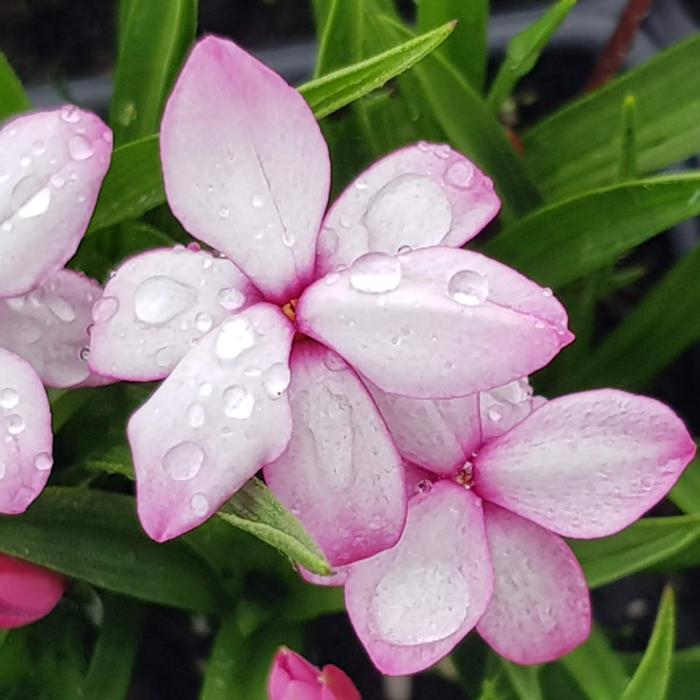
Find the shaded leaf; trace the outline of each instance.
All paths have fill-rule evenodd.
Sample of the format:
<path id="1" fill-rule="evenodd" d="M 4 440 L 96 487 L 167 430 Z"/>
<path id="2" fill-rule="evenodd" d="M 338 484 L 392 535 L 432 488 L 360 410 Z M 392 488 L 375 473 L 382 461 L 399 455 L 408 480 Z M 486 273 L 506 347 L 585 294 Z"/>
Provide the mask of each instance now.
<path id="1" fill-rule="evenodd" d="M 0 51 L 0 122 L 16 114 L 29 110 L 31 106 L 29 99 L 19 79 L 9 63 L 4 53 Z"/>

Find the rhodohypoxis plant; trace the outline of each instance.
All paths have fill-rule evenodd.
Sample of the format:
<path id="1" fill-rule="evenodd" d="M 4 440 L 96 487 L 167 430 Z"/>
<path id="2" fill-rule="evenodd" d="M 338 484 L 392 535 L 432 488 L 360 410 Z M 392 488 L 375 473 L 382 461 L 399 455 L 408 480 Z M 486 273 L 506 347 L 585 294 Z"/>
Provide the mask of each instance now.
<path id="1" fill-rule="evenodd" d="M 0 377 L 0 412 L 3 434 L 0 443 L 0 513 L 22 513 L 44 487 L 53 463 L 50 409 L 43 385 L 60 388 L 103 382 L 90 374 L 86 359 L 91 308 L 102 292 L 98 284 L 79 273 L 62 268 L 75 252 L 87 228 L 104 177 L 109 166 L 112 147 L 112 132 L 95 116 L 70 105 L 59 110 L 32 114 L 10 121 L 0 131 Z"/>
<path id="2" fill-rule="evenodd" d="M 397 541 L 404 524 L 406 501 L 401 458 L 361 378 L 385 392 L 423 399 L 460 397 L 504 384 L 544 366 L 572 337 L 566 327 L 566 312 L 552 294 L 499 262 L 456 248 L 474 235 L 497 213 L 499 202 L 487 177 L 449 147 L 422 144 L 397 152 L 371 167 L 325 216 L 330 178 L 328 152 L 317 123 L 304 100 L 278 76 L 231 42 L 208 36 L 193 49 L 167 103 L 161 127 L 161 156 L 169 205 L 188 231 L 222 254 L 187 248 L 151 251 L 127 261 L 110 280 L 93 313 L 90 364 L 94 371 L 112 379 L 166 380 L 130 420 L 128 431 L 136 474 L 138 510 L 143 527 L 154 540 L 168 540 L 204 522 L 260 468 L 295 450 L 298 463 L 321 463 L 339 450 L 343 461 L 321 473 L 321 479 L 343 491 L 345 502 L 342 514 L 319 508 L 317 514 L 329 527 L 344 517 L 343 530 L 331 529 L 324 544 L 332 564 L 346 564 L 378 552 Z M 343 229 L 362 231 L 373 251 L 346 267 L 329 259 L 348 255 Z"/>

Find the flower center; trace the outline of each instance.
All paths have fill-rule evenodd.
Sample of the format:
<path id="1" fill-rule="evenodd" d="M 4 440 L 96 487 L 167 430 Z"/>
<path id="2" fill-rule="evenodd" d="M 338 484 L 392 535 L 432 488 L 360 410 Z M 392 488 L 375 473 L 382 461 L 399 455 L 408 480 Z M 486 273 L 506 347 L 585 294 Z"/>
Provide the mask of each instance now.
<path id="1" fill-rule="evenodd" d="M 288 302 L 282 306 L 282 311 L 296 327 L 296 307 L 299 299 L 293 299 Z"/>
<path id="2" fill-rule="evenodd" d="M 473 488 L 475 479 L 474 468 L 474 464 L 471 459 L 467 460 L 459 472 L 455 477 L 456 482 L 469 490 Z"/>

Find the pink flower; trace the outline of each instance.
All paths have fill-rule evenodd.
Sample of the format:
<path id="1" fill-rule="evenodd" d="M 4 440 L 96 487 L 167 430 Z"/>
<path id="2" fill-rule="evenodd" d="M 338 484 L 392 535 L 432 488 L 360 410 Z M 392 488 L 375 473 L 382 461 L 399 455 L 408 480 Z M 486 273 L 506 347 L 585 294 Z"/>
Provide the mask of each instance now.
<path id="1" fill-rule="evenodd" d="M 479 254 L 457 249 L 496 215 L 499 203 L 489 179 L 462 156 L 447 147 L 422 144 L 400 150 L 374 165 L 345 191 L 324 218 L 331 178 L 327 147 L 307 103 L 278 76 L 229 41 L 207 37 L 193 49 L 169 100 L 161 127 L 161 151 L 167 196 L 173 212 L 191 234 L 225 254 L 226 258 L 195 249 L 155 250 L 127 261 L 107 285 L 104 298 L 95 306 L 90 359 L 94 372 L 129 380 L 166 380 L 131 419 L 128 430 L 137 479 L 138 512 L 144 528 L 157 541 L 170 539 L 200 524 L 265 464 L 284 472 L 291 459 L 315 478 L 303 501 L 290 490 L 288 504 L 295 513 L 312 507 L 313 530 L 336 565 L 367 557 L 395 543 L 403 527 L 406 504 L 401 458 L 363 383 L 365 377 L 380 391 L 420 398 L 454 398 L 504 384 L 545 365 L 570 339 L 564 309 L 547 291 L 508 268 Z M 329 490 L 338 496 L 335 512 L 314 497 Z"/>
<path id="2" fill-rule="evenodd" d="M 52 466 L 52 441 L 49 406 L 42 383 L 57 388 L 105 382 L 99 377 L 91 376 L 85 357 L 91 308 L 102 292 L 97 283 L 76 272 L 62 268 L 73 255 L 87 228 L 111 155 L 111 131 L 95 116 L 68 105 L 60 110 L 29 114 L 10 121 L 0 131 L 0 373 L 4 378 L 0 384 L 0 496 L 0 514 L 22 513 L 44 487 Z"/>
<path id="3" fill-rule="evenodd" d="M 333 665 L 325 665 L 322 671 L 291 650 L 283 648 L 277 652 L 269 678 L 268 693 L 270 700 L 361 700 L 361 696 L 348 676 L 341 670 Z"/>
<path id="4" fill-rule="evenodd" d="M 66 580 L 60 574 L 24 561 L 0 553 L 0 629 L 16 628 L 30 624 L 48 615 L 62 598 L 66 585 Z"/>
<path id="5" fill-rule="evenodd" d="M 683 424 L 668 407 L 654 400 L 607 388 L 562 397 L 546 402 L 522 392 L 520 401 L 513 401 L 522 384 L 478 396 L 471 412 L 466 408 L 462 423 L 475 426 L 470 459 L 452 474 L 408 465 L 410 499 L 406 527 L 395 547 L 340 569 L 329 585 L 345 585 L 346 606 L 355 630 L 378 668 L 389 675 L 419 672 L 448 654 L 473 627 L 499 654 L 520 664 L 544 663 L 566 654 L 588 638 L 591 612 L 588 591 L 581 568 L 562 536 L 587 539 L 610 535 L 629 525 L 666 495 L 695 453 L 695 445 Z"/>

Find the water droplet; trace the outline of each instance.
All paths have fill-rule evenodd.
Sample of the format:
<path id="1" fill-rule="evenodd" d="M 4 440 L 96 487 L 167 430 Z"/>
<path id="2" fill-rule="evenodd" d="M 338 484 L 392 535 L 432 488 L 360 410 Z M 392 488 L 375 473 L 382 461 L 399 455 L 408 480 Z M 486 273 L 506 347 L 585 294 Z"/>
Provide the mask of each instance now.
<path id="1" fill-rule="evenodd" d="M 401 264 L 397 258 L 381 253 L 368 253 L 355 260 L 350 269 L 350 285 L 357 291 L 369 293 L 382 293 L 394 290 L 399 286 L 401 279 Z"/>
<path id="2" fill-rule="evenodd" d="M 503 416 L 502 410 L 496 406 L 492 406 L 492 407 L 488 409 L 487 414 L 489 420 L 496 423 L 502 420 Z"/>
<path id="3" fill-rule="evenodd" d="M 347 368 L 345 361 L 338 354 L 334 352 L 329 350 L 326 354 L 324 358 L 324 363 L 327 368 L 332 371 L 341 371 Z"/>
<path id="4" fill-rule="evenodd" d="M 291 380 L 290 370 L 287 364 L 283 363 L 275 363 L 265 372 L 264 379 L 264 383 L 268 396 L 273 400 L 279 399 L 287 389 Z"/>
<path id="5" fill-rule="evenodd" d="M 21 167 L 25 167 L 25 168 L 29 167 L 30 164 L 31 166 L 32 158 L 27 155 L 23 155 L 25 156 L 20 157 L 19 162 Z"/>
<path id="6" fill-rule="evenodd" d="M 3 232 L 8 233 L 12 230 L 13 226 L 12 227 L 12 222 L 8 220 L 8 221 L 3 222 L 1 227 L 0 228 Z"/>
<path id="7" fill-rule="evenodd" d="M 260 369 L 253 367 L 249 367 L 244 370 L 243 375 L 249 377 L 257 377 L 262 375 L 262 371 Z"/>
<path id="8" fill-rule="evenodd" d="M 32 145 L 32 151 L 35 155 L 39 156 L 44 154 L 46 150 L 46 146 L 43 140 L 35 140 Z"/>
<path id="9" fill-rule="evenodd" d="M 69 153 L 72 159 L 78 161 L 88 160 L 94 153 L 94 148 L 92 144 L 85 136 L 79 135 L 75 135 L 69 139 L 68 144 Z"/>
<path id="10" fill-rule="evenodd" d="M 544 288 L 542 292 L 543 296 L 549 298 L 551 298 L 553 295 L 552 289 L 550 288 Z"/>
<path id="11" fill-rule="evenodd" d="M 433 153 L 436 157 L 441 159 L 445 159 L 449 158 L 451 153 L 451 149 L 449 145 L 445 144 L 439 144 L 434 148 Z"/>
<path id="12" fill-rule="evenodd" d="M 212 384 L 208 382 L 203 382 L 199 388 L 199 395 L 203 397 L 207 397 L 211 395 L 213 390 Z"/>
<path id="13" fill-rule="evenodd" d="M 536 321 L 534 325 L 537 330 L 543 330 L 546 328 L 546 324 L 543 321 L 540 320 Z"/>
<path id="14" fill-rule="evenodd" d="M 190 506 L 195 515 L 199 517 L 203 517 L 207 514 L 209 507 L 209 503 L 207 498 L 205 494 L 200 493 L 196 493 L 191 497 L 190 502 Z"/>
<path id="15" fill-rule="evenodd" d="M 53 465 L 53 459 L 51 455 L 47 452 L 41 452 L 36 455 L 34 459 L 34 466 L 37 470 L 42 471 L 46 471 L 50 470 Z"/>
<path id="16" fill-rule="evenodd" d="M 47 211 L 51 200 L 51 195 L 49 190 L 45 187 L 41 187 L 41 181 L 36 177 L 30 175 L 19 180 L 13 189 L 12 194 L 12 205 L 17 208 L 17 214 L 20 218 L 27 219 L 39 216 Z"/>
<path id="17" fill-rule="evenodd" d="M 239 356 L 242 352 L 252 347 L 255 343 L 255 332 L 251 324 L 245 317 L 237 316 L 226 320 L 221 326 L 216 343 L 216 354 L 220 359 L 227 360 L 232 360 Z"/>
<path id="18" fill-rule="evenodd" d="M 231 386 L 225 390 L 223 394 L 224 406 L 224 412 L 229 417 L 241 420 L 246 419 L 252 414 L 255 402 L 254 396 L 242 386 Z"/>
<path id="19" fill-rule="evenodd" d="M 324 281 L 325 285 L 331 286 L 337 282 L 340 278 L 340 274 L 336 272 L 332 272 L 325 276 Z"/>
<path id="20" fill-rule="evenodd" d="M 355 185 L 356 189 L 361 190 L 366 190 L 368 186 L 368 183 L 363 179 L 358 179 L 355 183 Z"/>
<path id="21" fill-rule="evenodd" d="M 187 285 L 166 276 L 153 276 L 143 281 L 136 290 L 134 298 L 134 311 L 138 320 L 151 325 L 163 324 L 169 321 L 192 306 L 196 299 L 196 292 Z"/>
<path id="22" fill-rule="evenodd" d="M 84 346 L 80 349 L 79 354 L 79 358 L 83 361 L 88 361 L 90 354 L 90 349 L 88 346 Z"/>
<path id="23" fill-rule="evenodd" d="M 229 288 L 223 288 L 218 292 L 217 299 L 220 306 L 228 311 L 234 311 L 242 307 L 246 303 L 246 298 L 244 294 L 236 288 L 231 287 Z"/>
<path id="24" fill-rule="evenodd" d="M 46 301 L 47 305 L 54 315 L 60 320 L 67 323 L 74 321 L 76 318 L 76 313 L 71 304 L 62 297 L 58 295 L 48 295 Z"/>
<path id="25" fill-rule="evenodd" d="M 214 321 L 211 315 L 205 312 L 200 312 L 195 318 L 195 325 L 198 331 L 202 333 L 207 333 L 213 326 Z"/>
<path id="26" fill-rule="evenodd" d="M 65 177 L 57 172 L 56 174 L 52 175 L 50 179 L 50 183 L 57 189 L 61 189 L 65 184 Z"/>
<path id="27" fill-rule="evenodd" d="M 220 207 L 218 211 L 218 215 L 220 219 L 225 219 L 229 218 L 230 214 L 230 209 L 226 207 Z"/>
<path id="28" fill-rule="evenodd" d="M 444 178 L 446 183 L 460 189 L 468 189 L 473 181 L 475 172 L 473 166 L 469 163 L 465 161 L 459 161 L 450 166 L 445 173 Z"/>
<path id="29" fill-rule="evenodd" d="M 417 145 L 418 149 L 422 152 L 428 152 L 432 149 L 429 143 L 423 140 L 420 140 Z"/>
<path id="30" fill-rule="evenodd" d="M 0 407 L 4 409 L 12 409 L 18 404 L 19 400 L 19 395 L 17 391 L 13 388 L 8 387 L 1 390 L 0 393 Z"/>
<path id="31" fill-rule="evenodd" d="M 251 203 L 254 208 L 260 208 L 262 207 L 264 203 L 264 199 L 261 195 L 256 195 L 252 197 Z"/>
<path id="32" fill-rule="evenodd" d="M 489 286 L 486 278 L 476 271 L 468 270 L 463 270 L 454 274 L 450 279 L 448 283 L 448 293 L 453 300 L 465 306 L 477 306 L 483 303 L 487 299 L 489 292 Z"/>
<path id="33" fill-rule="evenodd" d="M 80 119 L 81 115 L 79 109 L 74 105 L 65 105 L 61 110 L 60 115 L 62 120 L 68 123 L 77 123 Z"/>
<path id="34" fill-rule="evenodd" d="M 185 481 L 193 478 L 200 470 L 204 462 L 205 456 L 202 448 L 198 445 L 190 441 L 185 441 L 177 444 L 169 449 L 166 453 L 163 459 L 163 467 L 167 474 L 173 479 L 179 481 Z"/>
<path id="35" fill-rule="evenodd" d="M 404 255 L 410 253 L 412 250 L 411 246 L 407 245 L 403 245 L 398 248 L 398 254 L 400 255 Z"/>
<path id="36" fill-rule="evenodd" d="M 206 417 L 205 410 L 201 403 L 192 403 L 187 410 L 187 423 L 193 428 L 198 428 L 204 425 Z"/>
<path id="37" fill-rule="evenodd" d="M 171 364 L 172 360 L 172 353 L 170 349 L 166 346 L 160 348 L 155 352 L 154 356 L 154 360 L 157 366 L 162 367 L 167 367 Z"/>
<path id="38" fill-rule="evenodd" d="M 14 414 L 7 417 L 6 422 L 7 432 L 11 435 L 15 436 L 20 434 L 24 431 L 26 426 L 23 417 L 17 414 Z"/>
<path id="39" fill-rule="evenodd" d="M 108 296 L 100 299 L 92 306 L 92 320 L 96 323 L 104 323 L 110 320 L 117 312 L 119 308 L 119 302 L 116 297 Z"/>
<path id="40" fill-rule="evenodd" d="M 416 493 L 423 494 L 430 492 L 432 488 L 432 482 L 428 479 L 421 479 L 416 485 Z"/>
<path id="41" fill-rule="evenodd" d="M 205 252 L 202 257 L 201 264 L 203 269 L 206 270 L 212 268 L 214 260 L 212 256 Z"/>
<path id="42" fill-rule="evenodd" d="M 109 129 L 107 129 L 102 132 L 101 137 L 104 142 L 111 145 L 113 142 L 113 132 Z"/>

